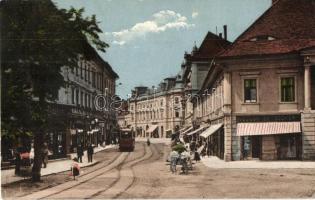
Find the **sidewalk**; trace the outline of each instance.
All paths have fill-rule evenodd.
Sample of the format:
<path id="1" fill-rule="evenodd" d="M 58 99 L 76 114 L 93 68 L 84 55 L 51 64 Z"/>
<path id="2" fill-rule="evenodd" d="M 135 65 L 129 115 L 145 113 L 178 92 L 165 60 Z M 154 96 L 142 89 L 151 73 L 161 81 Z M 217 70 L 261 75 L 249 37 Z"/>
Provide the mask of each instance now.
<path id="1" fill-rule="evenodd" d="M 213 156 L 207 157 L 207 156 L 201 158 L 202 163 L 206 166 L 210 168 L 214 168 L 219 169 L 219 168 L 226 169 L 247 169 L 251 168 L 253 169 L 257 168 L 266 169 L 289 169 L 304 168 L 306 169 L 311 168 L 315 168 L 315 162 L 313 161 L 270 161 L 252 160 L 236 161 L 226 162 L 222 160 L 217 157 Z"/>
<path id="2" fill-rule="evenodd" d="M 71 163 L 73 162 L 72 159 L 77 156 L 76 152 L 71 154 L 71 161 L 70 159 L 66 160 L 54 161 L 49 161 L 47 165 L 47 168 L 42 168 L 41 171 L 41 175 L 44 176 L 56 173 L 64 172 L 70 170 Z M 23 177 L 17 176 L 15 174 L 15 169 L 9 169 L 7 170 L 1 170 L 1 185 L 16 182 L 24 179 Z M 82 160 L 82 163 L 79 163 L 80 168 L 90 166 L 98 163 L 98 161 L 94 159 L 92 163 L 88 163 L 87 152 L 88 151 L 84 151 L 84 156 Z M 114 145 L 108 145 L 104 148 L 99 146 L 94 148 L 94 153 L 96 153 L 106 149 L 113 148 L 116 146 Z"/>
<path id="3" fill-rule="evenodd" d="M 171 144 L 171 138 L 150 138 L 150 142 L 153 143 L 160 143 Z M 140 142 L 146 142 L 147 140 L 147 138 L 140 137 L 136 137 L 135 140 L 135 141 Z"/>

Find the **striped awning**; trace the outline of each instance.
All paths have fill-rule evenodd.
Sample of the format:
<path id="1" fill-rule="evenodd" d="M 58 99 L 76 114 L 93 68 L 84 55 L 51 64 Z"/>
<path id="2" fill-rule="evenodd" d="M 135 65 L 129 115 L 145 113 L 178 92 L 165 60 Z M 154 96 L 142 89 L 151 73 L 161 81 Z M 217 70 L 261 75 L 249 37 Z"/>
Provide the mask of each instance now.
<path id="1" fill-rule="evenodd" d="M 300 122 L 260 122 L 256 123 L 238 123 L 237 126 L 237 136 L 242 136 L 261 135 L 265 135 L 282 134 L 297 133 L 301 133 L 301 126 Z"/>
<path id="2" fill-rule="evenodd" d="M 187 134 L 188 135 L 192 135 L 196 133 L 205 129 L 206 128 L 208 127 L 201 126 L 201 127 Z"/>
<path id="3" fill-rule="evenodd" d="M 151 133 L 151 132 L 155 131 L 158 126 L 156 125 L 152 125 L 152 127 L 151 125 L 147 131 L 147 133 Z"/>
<path id="4" fill-rule="evenodd" d="M 206 138 L 208 137 L 220 129 L 223 125 L 224 124 L 220 123 L 218 124 L 212 125 L 208 128 L 201 134 L 200 135 L 201 137 Z"/>
<path id="5" fill-rule="evenodd" d="M 190 127 L 181 133 L 183 135 L 189 132 L 194 128 L 192 126 Z"/>

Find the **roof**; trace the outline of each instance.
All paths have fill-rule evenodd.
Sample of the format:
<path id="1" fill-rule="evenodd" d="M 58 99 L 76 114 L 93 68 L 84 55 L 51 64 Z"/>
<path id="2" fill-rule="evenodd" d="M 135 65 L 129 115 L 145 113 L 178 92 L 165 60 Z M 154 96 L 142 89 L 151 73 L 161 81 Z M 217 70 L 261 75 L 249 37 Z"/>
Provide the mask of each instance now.
<path id="1" fill-rule="evenodd" d="M 308 47 L 315 46 L 315 0 L 278 0 L 244 32 L 240 35 L 229 49 L 222 53 L 220 57 L 235 57 L 249 55 L 280 54 L 295 52 Z M 264 40 L 250 41 L 256 38 L 260 38 L 265 36 L 265 38 L 272 37 L 272 40 L 262 39 Z"/>
<path id="2" fill-rule="evenodd" d="M 211 32 L 208 32 L 199 48 L 194 52 L 191 53 L 193 54 L 188 54 L 187 56 L 188 60 L 194 60 L 207 59 L 211 59 L 227 48 L 231 43 L 223 38 L 220 37 Z"/>
<path id="3" fill-rule="evenodd" d="M 118 74 L 114 71 L 109 63 L 104 60 L 103 59 L 93 47 L 87 42 L 85 42 L 86 50 L 86 54 L 89 54 L 86 56 L 90 56 L 96 58 L 99 63 L 116 79 L 119 78 Z"/>

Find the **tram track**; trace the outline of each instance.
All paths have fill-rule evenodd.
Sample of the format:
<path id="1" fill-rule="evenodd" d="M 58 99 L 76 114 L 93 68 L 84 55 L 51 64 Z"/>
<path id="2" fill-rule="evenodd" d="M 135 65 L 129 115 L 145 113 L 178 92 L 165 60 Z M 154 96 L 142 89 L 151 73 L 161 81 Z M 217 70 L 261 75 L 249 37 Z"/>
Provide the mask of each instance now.
<path id="1" fill-rule="evenodd" d="M 117 160 L 121 160 L 120 156 L 123 156 L 125 152 L 122 152 L 116 156 L 109 162 L 107 162 L 108 164 L 103 165 L 99 167 L 95 170 L 80 176 L 80 182 L 77 183 L 68 181 L 68 182 L 49 188 L 50 189 L 54 189 L 59 191 L 55 192 L 52 192 L 51 191 L 49 195 L 43 195 L 39 194 L 42 192 L 33 193 L 25 197 L 26 196 L 22 197 L 19 198 L 37 199 L 52 198 L 52 197 L 62 193 L 69 190 L 74 189 L 74 188 L 89 182 L 90 181 L 99 176 L 109 172 L 112 170 L 117 168 L 117 166 L 132 162 L 137 159 L 141 157 L 145 154 L 145 152 L 141 155 L 130 160 L 126 161 L 128 158 L 130 154 L 130 152 L 128 152 L 122 160 L 116 164 Z M 54 188 L 65 186 L 63 185 L 66 184 L 68 183 L 71 185 L 61 189 L 60 190 Z M 145 145 L 144 143 L 140 143 L 143 148 Z M 86 180 L 81 181 L 82 178 L 86 178 Z M 90 175 L 92 177 L 86 177 Z"/>
<path id="2" fill-rule="evenodd" d="M 113 199 L 118 197 L 118 196 L 129 188 L 131 187 L 135 180 L 135 174 L 132 168 L 134 166 L 140 163 L 145 160 L 150 159 L 153 155 L 151 148 L 150 149 L 149 147 L 150 151 L 148 154 L 147 147 L 145 147 L 144 153 L 142 157 L 143 158 L 136 159 L 131 162 L 125 163 L 124 162 L 125 166 L 121 166 L 120 170 L 119 171 L 119 178 L 115 180 L 114 184 L 113 184 L 109 187 L 108 187 L 104 190 L 99 191 L 88 198 L 102 198 L 103 194 L 104 195 L 106 196 L 106 198 L 110 198 Z M 121 183 L 121 173 L 124 172 L 126 173 L 127 170 L 131 170 L 130 171 L 132 175 L 131 177 L 132 177 L 131 183 L 129 184 L 119 192 L 118 193 L 113 195 L 113 196 L 108 197 L 106 195 L 107 195 L 106 192 L 112 189 L 116 186 L 117 187 L 119 183 L 120 181 Z M 147 155 L 149 156 L 146 156 Z"/>
<path id="3" fill-rule="evenodd" d="M 78 183 L 72 182 L 64 188 L 60 187 L 47 192 L 50 193 L 45 195 L 43 194 L 38 197 L 30 195 L 29 199 L 59 198 L 63 199 L 67 197 L 67 193 L 68 195 L 75 194 L 79 191 L 79 193 L 86 192 L 84 196 L 83 194 L 80 198 L 88 199 L 93 198 L 110 198 L 119 198 L 135 184 L 137 179 L 134 169 L 135 166 L 141 163 L 148 163 L 153 162 L 161 158 L 161 152 L 158 151 L 156 146 L 153 144 L 149 147 L 144 143 L 139 143 L 142 148 L 141 148 L 140 152 L 142 152 L 140 156 L 130 157 L 131 153 L 129 152 L 126 154 L 122 153 L 114 158 L 107 164 L 97 167 L 95 171 L 92 171 L 86 174 L 82 175 L 80 179 Z M 93 184 L 93 179 L 95 184 L 96 183 L 101 180 L 105 177 L 111 176 L 114 170 L 118 172 L 114 179 L 115 180 L 108 185 L 104 188 L 86 196 L 86 194 L 92 192 L 79 189 L 81 188 L 85 188 Z M 80 180 L 83 178 L 85 180 Z M 79 188 L 77 187 L 82 186 Z"/>
<path id="4" fill-rule="evenodd" d="M 156 145 L 154 144 L 150 144 L 152 145 L 149 147 L 154 147 L 152 152 L 152 148 L 151 148 L 152 154 L 149 158 L 139 162 L 139 163 L 136 164 L 142 163 L 145 164 L 151 163 L 157 161 L 162 158 L 163 153 L 157 149 Z M 133 176 L 133 179 L 131 183 L 120 193 L 111 198 L 114 199 L 121 198 L 125 193 L 133 187 L 139 178 L 135 176 L 135 172 L 134 168 L 136 165 L 132 166 L 131 168 Z M 154 155 L 157 155 L 155 159 L 154 156 Z"/>
<path id="5" fill-rule="evenodd" d="M 146 153 L 144 152 L 141 156 L 137 157 L 133 158 L 134 159 L 128 160 L 128 159 L 131 153 L 129 151 L 127 155 L 120 163 L 119 163 L 116 165 L 105 171 L 101 170 L 105 167 L 109 166 L 110 164 L 100 167 L 96 170 L 94 172 L 98 170 L 98 171 L 104 171 L 96 175 L 87 179 L 87 180 L 81 182 L 73 186 L 63 190 L 57 192 L 50 195 L 46 196 L 40 199 L 49 198 L 50 198 L 56 195 L 60 194 L 64 192 L 75 188 L 88 182 L 93 180 L 97 177 L 110 172 L 115 169 L 116 171 L 118 168 L 118 181 L 120 178 L 120 170 L 124 164 L 132 162 L 137 159 L 141 157 Z M 114 161 L 118 159 L 122 154 L 122 153 L 115 158 L 117 159 L 111 159 Z M 116 180 L 115 179 L 114 183 L 110 184 L 110 186 L 115 184 Z M 83 199 L 93 198 L 91 197 L 87 197 Z M 143 147 L 146 145 L 142 144 Z M 93 173 L 92 171 L 91 173 Z"/>
<path id="6" fill-rule="evenodd" d="M 103 189 L 95 193 L 88 197 L 87 197 L 83 199 L 88 199 L 96 197 L 100 195 L 100 194 L 105 192 L 111 188 L 116 184 L 118 183 L 121 178 L 121 172 L 123 165 L 134 161 L 140 158 L 141 157 L 145 156 L 145 155 L 147 152 L 146 148 L 144 146 L 144 152 L 141 156 L 134 159 L 130 161 L 125 163 L 123 162 L 116 168 L 118 171 L 118 176 L 116 180 L 108 186 L 105 190 Z"/>

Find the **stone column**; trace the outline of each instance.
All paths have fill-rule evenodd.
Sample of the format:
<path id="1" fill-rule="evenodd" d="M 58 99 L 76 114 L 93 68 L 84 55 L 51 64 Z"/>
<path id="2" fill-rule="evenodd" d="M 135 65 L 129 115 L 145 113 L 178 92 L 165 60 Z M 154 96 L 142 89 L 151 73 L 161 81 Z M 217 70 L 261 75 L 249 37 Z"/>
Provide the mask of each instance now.
<path id="1" fill-rule="evenodd" d="M 311 108 L 311 85 L 310 74 L 311 76 L 310 71 L 310 65 L 305 65 L 304 76 L 304 96 L 305 98 L 304 103 L 305 101 L 304 108 L 306 110 L 310 110 Z"/>

